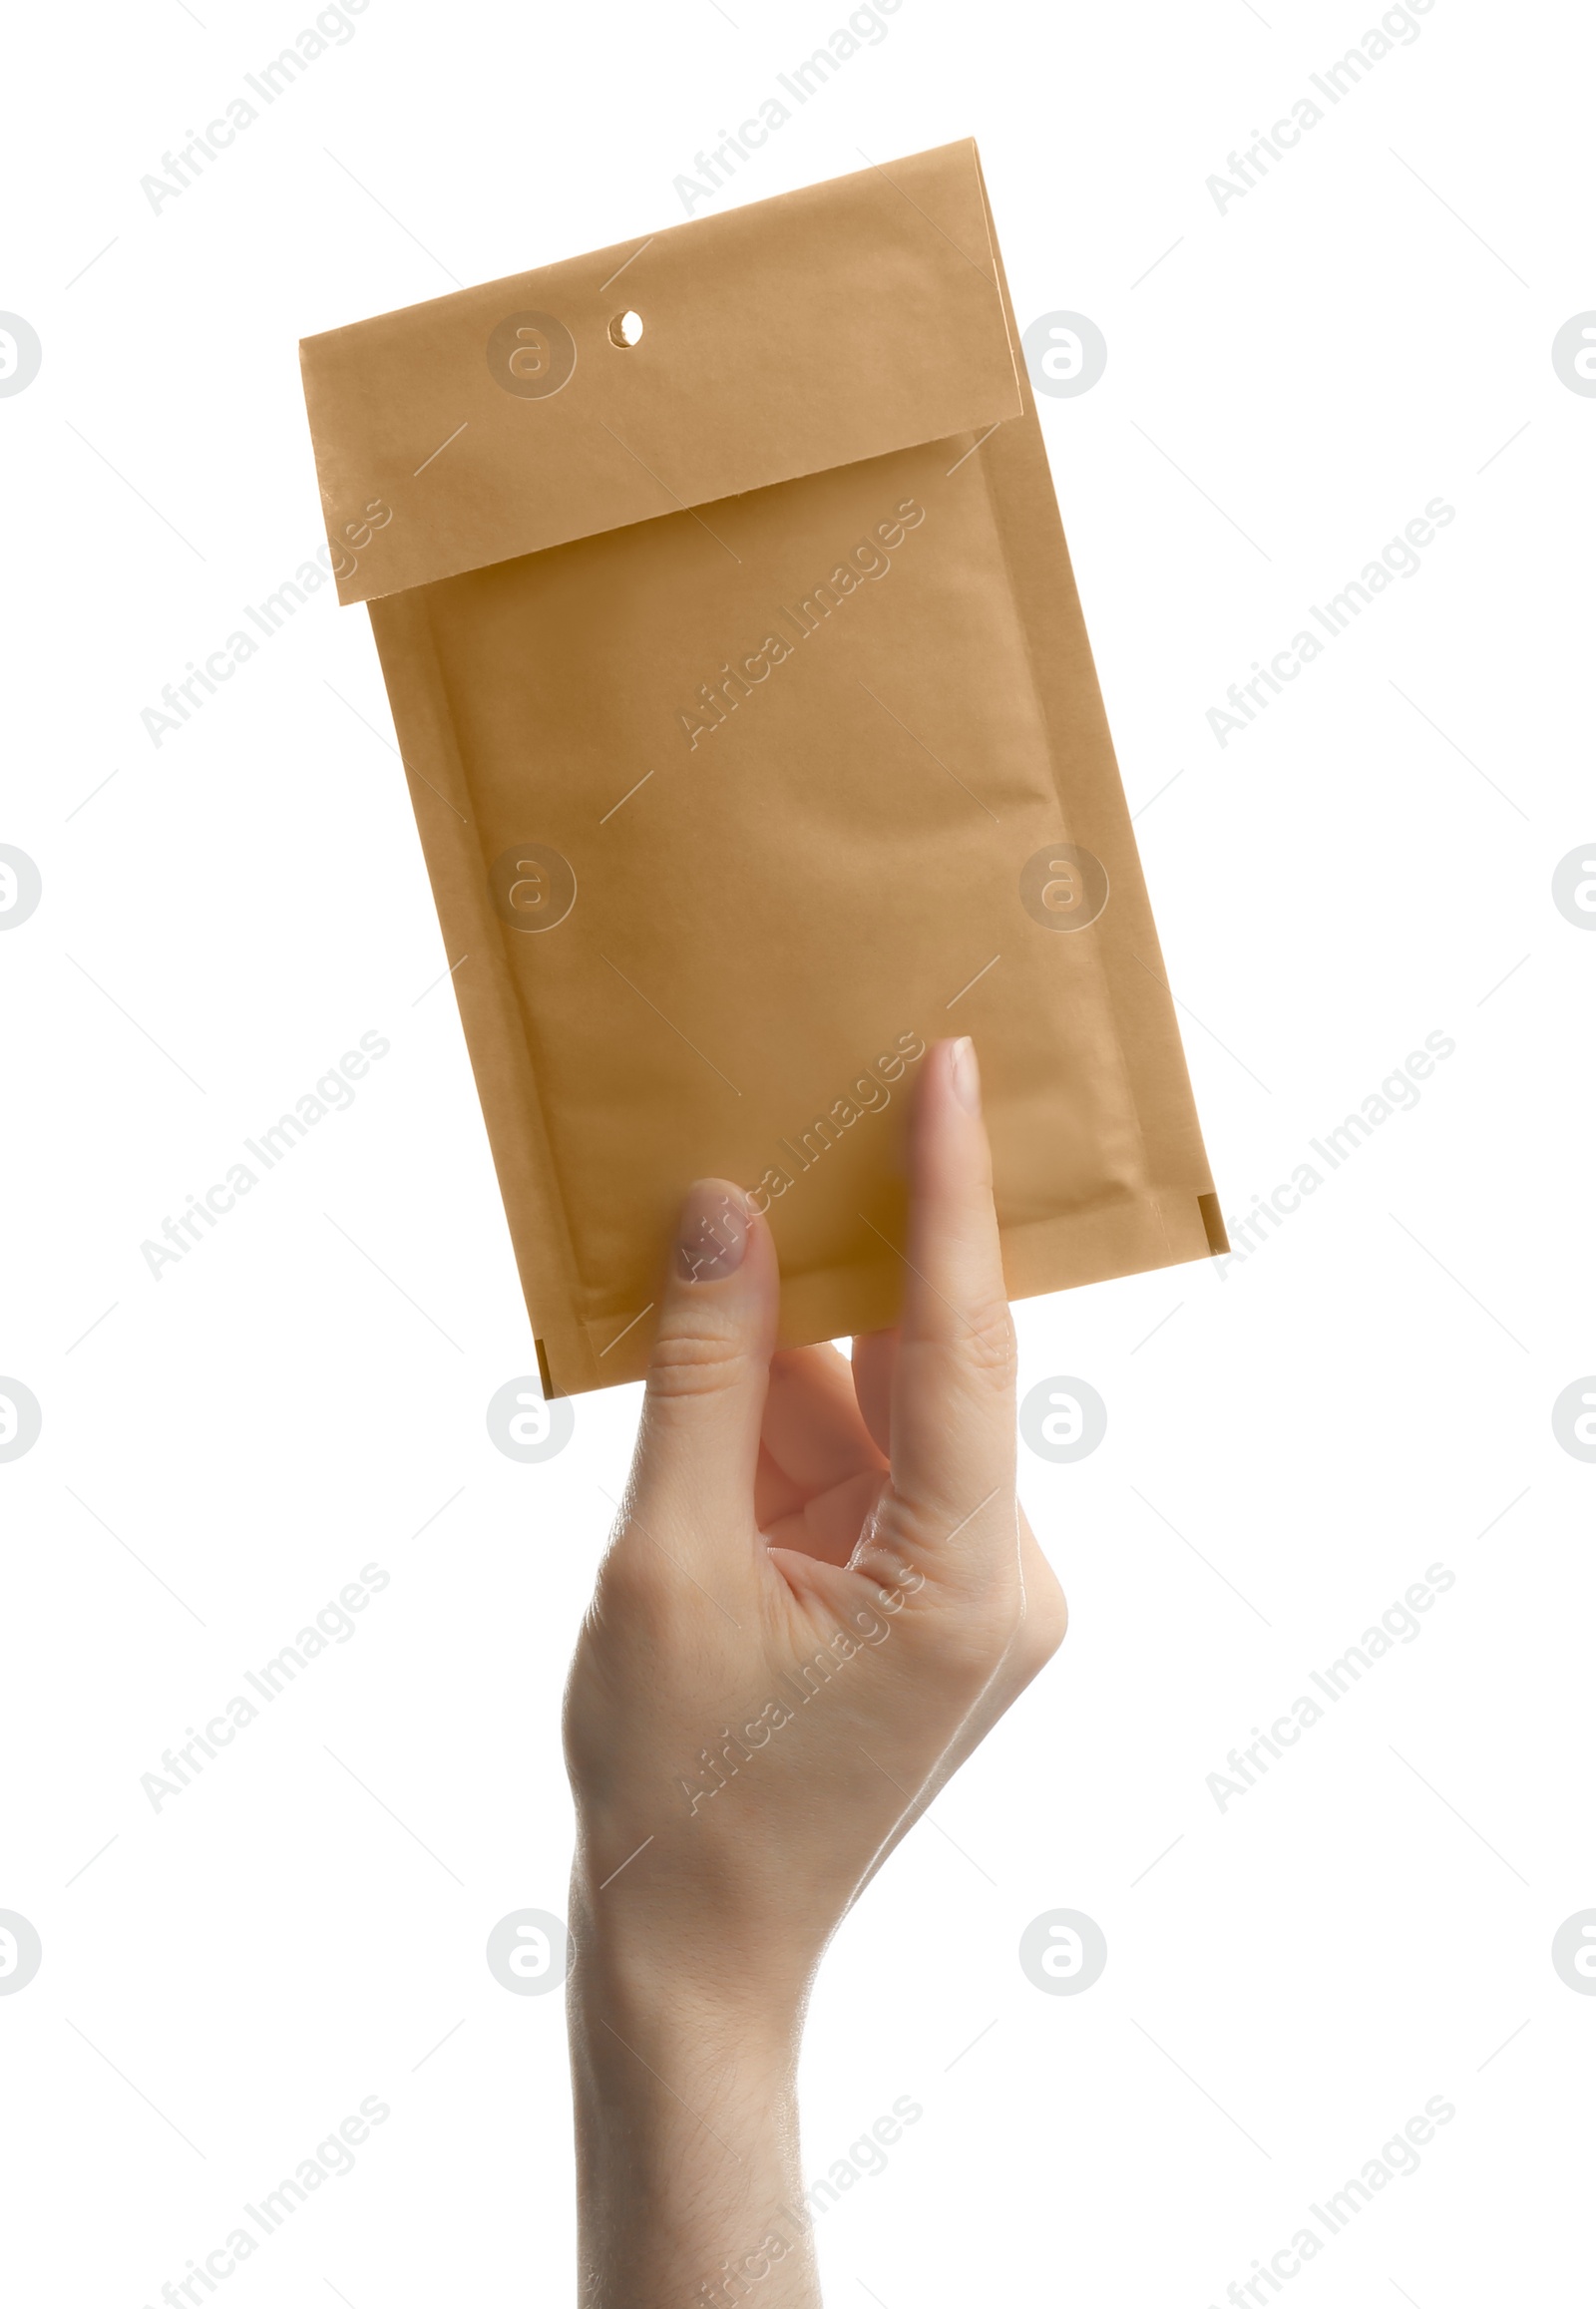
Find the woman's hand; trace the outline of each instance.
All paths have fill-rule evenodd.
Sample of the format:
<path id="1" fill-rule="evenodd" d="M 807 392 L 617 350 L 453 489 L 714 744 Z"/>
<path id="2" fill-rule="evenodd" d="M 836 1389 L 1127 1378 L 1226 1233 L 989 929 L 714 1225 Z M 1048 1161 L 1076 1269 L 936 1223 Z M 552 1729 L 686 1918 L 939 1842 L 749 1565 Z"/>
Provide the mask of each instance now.
<path id="1" fill-rule="evenodd" d="M 772 1353 L 779 1278 L 771 1237 L 735 1186 L 702 1181 L 688 1199 L 661 1308 L 631 1480 L 574 1662 L 567 1703 L 567 1756 L 578 1802 L 572 2005 L 585 2201 L 584 2302 L 615 2309 L 757 2296 L 772 2309 L 815 2300 L 789 2104 L 803 2001 L 826 1941 L 884 1856 L 1063 1638 L 1065 1602 L 1014 1498 L 1014 1364 L 974 1050 L 966 1040 L 934 1046 L 916 1090 L 909 1132 L 910 1232 L 900 1330 L 856 1341 L 852 1366 L 828 1347 Z"/>

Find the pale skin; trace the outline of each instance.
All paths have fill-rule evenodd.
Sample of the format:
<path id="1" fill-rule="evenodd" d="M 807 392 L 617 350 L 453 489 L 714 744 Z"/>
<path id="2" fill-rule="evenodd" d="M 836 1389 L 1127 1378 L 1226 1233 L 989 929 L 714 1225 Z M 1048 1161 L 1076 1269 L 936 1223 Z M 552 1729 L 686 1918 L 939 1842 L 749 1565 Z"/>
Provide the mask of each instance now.
<path id="1" fill-rule="evenodd" d="M 778 1267 L 768 1227 L 728 1182 L 701 1181 L 688 1198 L 659 1318 L 630 1482 L 572 1666 L 565 1739 L 578 1812 L 570 2014 L 576 2113 L 582 2309 L 688 2309 L 746 2299 L 761 2309 L 818 2309 L 821 2297 L 804 2208 L 794 2078 L 807 1998 L 825 1947 L 876 1868 L 1063 1640 L 1065 1599 L 1015 1500 L 1015 1367 L 974 1047 L 966 1039 L 932 1046 L 914 1090 L 907 1135 L 910 1223 L 900 1327 L 856 1340 L 851 1362 L 829 1347 L 773 1351 Z"/>

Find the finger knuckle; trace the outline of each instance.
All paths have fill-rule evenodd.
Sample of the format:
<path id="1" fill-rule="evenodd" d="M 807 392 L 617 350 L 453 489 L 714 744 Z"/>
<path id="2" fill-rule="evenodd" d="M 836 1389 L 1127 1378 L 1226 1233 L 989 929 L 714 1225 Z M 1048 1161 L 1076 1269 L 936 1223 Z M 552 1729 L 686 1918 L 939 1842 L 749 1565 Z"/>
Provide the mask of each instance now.
<path id="1" fill-rule="evenodd" d="M 998 1300 L 966 1316 L 966 1329 L 960 1341 L 962 1359 L 968 1369 L 998 1391 L 1014 1387 L 1017 1373 L 1017 1348 L 1014 1323 L 1006 1303 Z"/>
<path id="2" fill-rule="evenodd" d="M 647 1381 L 648 1394 L 654 1402 L 665 1403 L 719 1394 L 739 1384 L 749 1374 L 751 1358 L 743 1339 L 734 1331 L 686 1312 L 667 1316 L 655 1340 Z"/>

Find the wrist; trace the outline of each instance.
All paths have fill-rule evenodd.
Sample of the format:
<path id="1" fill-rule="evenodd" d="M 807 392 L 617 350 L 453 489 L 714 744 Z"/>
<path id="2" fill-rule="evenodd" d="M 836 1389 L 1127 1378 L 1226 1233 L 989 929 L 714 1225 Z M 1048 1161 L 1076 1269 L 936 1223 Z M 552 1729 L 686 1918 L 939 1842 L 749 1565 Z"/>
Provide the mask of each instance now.
<path id="1" fill-rule="evenodd" d="M 572 1900 L 573 1963 L 568 1989 L 581 2227 L 582 2296 L 607 2309 L 652 2309 L 741 2298 L 757 2280 L 760 2309 L 815 2309 L 818 2296 L 798 2152 L 796 2078 L 801 2005 L 725 1976 L 724 1965 L 684 1963 L 672 1921 L 655 1914 L 651 1933 L 594 1904 L 579 1874 Z"/>
<path id="2" fill-rule="evenodd" d="M 572 1954 L 567 1999 L 574 2047 L 605 2037 L 632 2045 L 654 2067 L 668 2074 L 681 2065 L 730 2066 L 775 2088 L 789 2086 L 795 2071 L 804 2015 L 805 1988 L 765 1961 L 754 1964 L 710 1936 L 681 1930 L 672 1917 L 607 1904 L 579 1879 L 573 1881 L 570 1915 Z"/>
<path id="3" fill-rule="evenodd" d="M 757 1922 L 729 1885 L 716 1881 L 713 1869 L 660 1868 L 657 1855 L 642 1849 L 618 1871 L 612 1865 L 617 1839 L 607 1834 L 598 1841 L 603 1872 L 581 1829 L 571 1882 L 570 1921 L 572 1960 L 569 1993 L 573 2016 L 602 2017 L 624 2036 L 645 2035 L 667 2052 L 677 2045 L 732 2043 L 769 2072 L 794 2064 L 814 1960 L 764 1917 Z"/>

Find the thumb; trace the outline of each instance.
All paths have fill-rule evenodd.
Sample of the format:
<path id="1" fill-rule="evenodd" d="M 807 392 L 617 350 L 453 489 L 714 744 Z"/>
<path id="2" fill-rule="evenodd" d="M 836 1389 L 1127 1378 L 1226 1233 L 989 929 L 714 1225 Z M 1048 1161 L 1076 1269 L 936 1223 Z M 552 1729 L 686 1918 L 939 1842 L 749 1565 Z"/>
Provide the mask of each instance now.
<path id="1" fill-rule="evenodd" d="M 696 1181 L 682 1207 L 659 1305 L 630 1489 L 634 1511 L 645 1526 L 669 1525 L 674 1546 L 708 1556 L 721 1552 L 728 1529 L 754 1526 L 753 1492 L 777 1312 L 778 1269 L 769 1231 L 740 1188 L 723 1180 Z"/>

